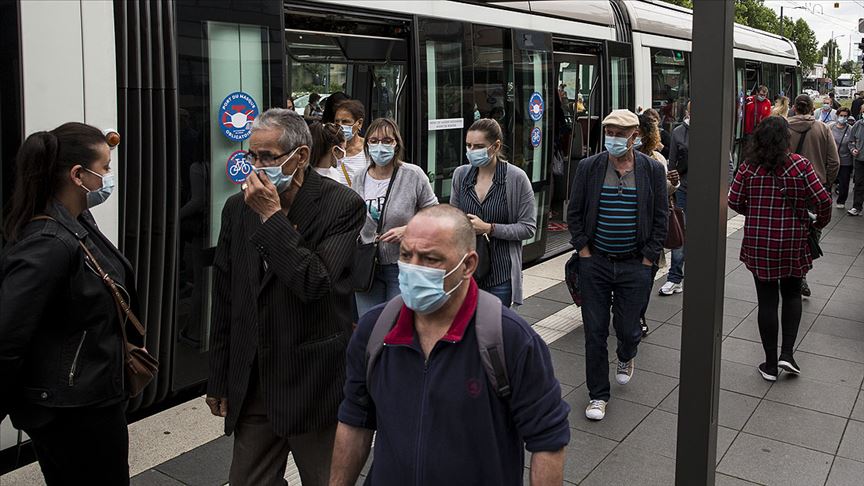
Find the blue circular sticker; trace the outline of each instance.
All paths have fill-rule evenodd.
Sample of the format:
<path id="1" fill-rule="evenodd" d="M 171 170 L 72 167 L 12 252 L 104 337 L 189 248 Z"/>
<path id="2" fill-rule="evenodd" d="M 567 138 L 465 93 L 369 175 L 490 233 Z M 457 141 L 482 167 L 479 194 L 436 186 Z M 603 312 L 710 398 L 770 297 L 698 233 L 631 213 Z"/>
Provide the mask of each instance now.
<path id="1" fill-rule="evenodd" d="M 252 171 L 252 166 L 246 159 L 246 153 L 242 150 L 238 150 L 231 154 L 227 160 L 226 169 L 226 174 L 233 184 L 239 184 L 243 183 Z"/>
<path id="2" fill-rule="evenodd" d="M 529 114 L 531 118 L 535 121 L 539 121 L 542 117 L 544 112 L 545 106 L 544 101 L 542 95 L 538 92 L 534 92 L 531 96 L 529 100 Z"/>
<path id="3" fill-rule="evenodd" d="M 538 127 L 534 127 L 530 133 L 532 146 L 536 148 L 539 147 L 542 141 L 542 130 Z"/>
<path id="4" fill-rule="evenodd" d="M 220 106 L 220 130 L 228 139 L 234 142 L 239 142 L 247 139 L 250 135 L 252 122 L 258 117 L 259 113 L 258 106 L 251 96 L 246 93 L 238 91 L 230 94 L 223 100 Z"/>

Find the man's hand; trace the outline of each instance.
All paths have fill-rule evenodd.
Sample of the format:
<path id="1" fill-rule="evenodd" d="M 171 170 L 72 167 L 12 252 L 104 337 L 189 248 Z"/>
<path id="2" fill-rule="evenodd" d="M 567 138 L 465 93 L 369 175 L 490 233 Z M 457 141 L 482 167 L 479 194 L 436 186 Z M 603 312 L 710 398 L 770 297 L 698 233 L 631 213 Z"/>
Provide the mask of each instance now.
<path id="1" fill-rule="evenodd" d="M 378 238 L 379 242 L 390 243 L 398 243 L 402 240 L 405 230 L 406 226 L 402 226 L 393 228 L 385 233 Z"/>
<path id="2" fill-rule="evenodd" d="M 265 221 L 282 209 L 279 193 L 276 188 L 265 175 L 259 176 L 257 172 L 253 171 L 246 179 L 246 189 L 243 191 L 245 203 Z"/>
<path id="3" fill-rule="evenodd" d="M 210 396 L 207 396 L 205 401 L 213 415 L 219 417 L 227 417 L 228 409 L 228 403 L 227 398 L 218 398 Z"/>
<path id="4" fill-rule="evenodd" d="M 474 229 L 476 234 L 489 234 L 491 231 L 491 224 L 485 222 L 475 215 L 471 214 L 467 214 L 468 217 Z"/>
<path id="5" fill-rule="evenodd" d="M 680 176 L 677 170 L 672 170 L 667 173 L 667 178 L 669 181 L 673 186 L 677 186 L 680 182 Z"/>
<path id="6" fill-rule="evenodd" d="M 646 266 L 651 267 L 653 266 L 653 262 L 650 260 L 644 257 L 643 256 L 642 263 L 642 264 Z"/>
<path id="7" fill-rule="evenodd" d="M 583 258 L 591 257 L 591 253 L 590 248 L 586 244 L 579 252 L 579 256 Z"/>

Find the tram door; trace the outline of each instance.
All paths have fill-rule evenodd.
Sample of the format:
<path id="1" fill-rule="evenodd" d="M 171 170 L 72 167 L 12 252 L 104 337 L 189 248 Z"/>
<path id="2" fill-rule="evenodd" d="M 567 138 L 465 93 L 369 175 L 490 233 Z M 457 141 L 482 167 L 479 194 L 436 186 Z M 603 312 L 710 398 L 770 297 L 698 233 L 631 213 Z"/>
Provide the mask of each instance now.
<path id="1" fill-rule="evenodd" d="M 743 120 L 745 109 L 746 98 L 760 85 L 760 64 L 757 62 L 752 62 L 740 59 L 735 59 L 736 97 L 736 114 L 734 132 L 735 136 L 733 150 L 733 160 L 736 168 L 741 157 L 741 153 L 743 149 L 744 135 L 744 128 Z"/>
<path id="2" fill-rule="evenodd" d="M 555 68 L 557 93 L 555 111 L 552 169 L 552 201 L 550 209 L 550 230 L 547 251 L 554 250 L 553 245 L 566 245 L 569 241 L 569 234 L 566 230 L 566 212 L 572 178 L 579 161 L 600 151 L 600 125 L 602 108 L 601 49 L 599 45 L 579 44 L 556 40 L 553 60 Z M 554 233 L 556 229 L 562 232 L 559 236 Z"/>
<path id="3" fill-rule="evenodd" d="M 386 117 L 395 119 L 400 126 L 406 146 L 406 153 L 410 153 L 410 138 L 407 134 L 410 124 L 406 110 L 410 93 L 408 69 L 409 51 L 407 22 L 403 20 L 360 17 L 334 17 L 329 13 L 291 8 L 285 19 L 286 75 L 287 91 L 295 101 L 295 110 L 302 115 L 313 93 L 320 95 L 322 108 L 329 95 L 339 92 L 362 102 L 365 108 L 364 127 L 377 118 Z"/>

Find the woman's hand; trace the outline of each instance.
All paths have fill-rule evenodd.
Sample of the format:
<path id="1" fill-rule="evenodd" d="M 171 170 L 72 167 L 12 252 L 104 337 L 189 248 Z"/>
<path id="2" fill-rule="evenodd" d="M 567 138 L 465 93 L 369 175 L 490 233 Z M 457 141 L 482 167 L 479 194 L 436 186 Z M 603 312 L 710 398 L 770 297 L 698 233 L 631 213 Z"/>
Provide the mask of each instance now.
<path id="1" fill-rule="evenodd" d="M 390 243 L 397 243 L 401 242 L 405 232 L 406 226 L 402 226 L 393 228 L 386 232 L 378 238 L 379 242 Z"/>
<path id="2" fill-rule="evenodd" d="M 485 222 L 475 215 L 471 214 L 467 214 L 468 217 L 474 229 L 476 234 L 488 234 L 491 232 L 492 226 L 491 224 Z"/>

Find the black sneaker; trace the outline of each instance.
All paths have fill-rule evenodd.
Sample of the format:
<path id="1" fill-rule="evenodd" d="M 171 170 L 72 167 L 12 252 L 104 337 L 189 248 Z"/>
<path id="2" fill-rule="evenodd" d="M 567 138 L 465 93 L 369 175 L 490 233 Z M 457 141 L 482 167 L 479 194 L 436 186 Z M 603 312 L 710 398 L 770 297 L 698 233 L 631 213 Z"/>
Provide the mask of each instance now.
<path id="1" fill-rule="evenodd" d="M 642 337 L 646 337 L 648 335 L 649 329 L 645 317 L 640 317 L 641 327 Z"/>
<path id="2" fill-rule="evenodd" d="M 758 370 L 761 375 L 766 381 L 773 382 L 777 380 L 779 373 L 778 367 L 769 368 L 767 363 L 763 363 L 758 366 Z"/>
<path id="3" fill-rule="evenodd" d="M 801 290 L 801 294 L 803 297 L 807 297 L 811 296 L 811 291 L 807 282 L 806 279 L 802 279 Z"/>
<path id="4" fill-rule="evenodd" d="M 796 375 L 800 375 L 801 369 L 795 361 L 792 356 L 788 355 L 784 356 L 782 354 L 778 362 L 778 367 L 783 370 L 792 374 Z"/>

